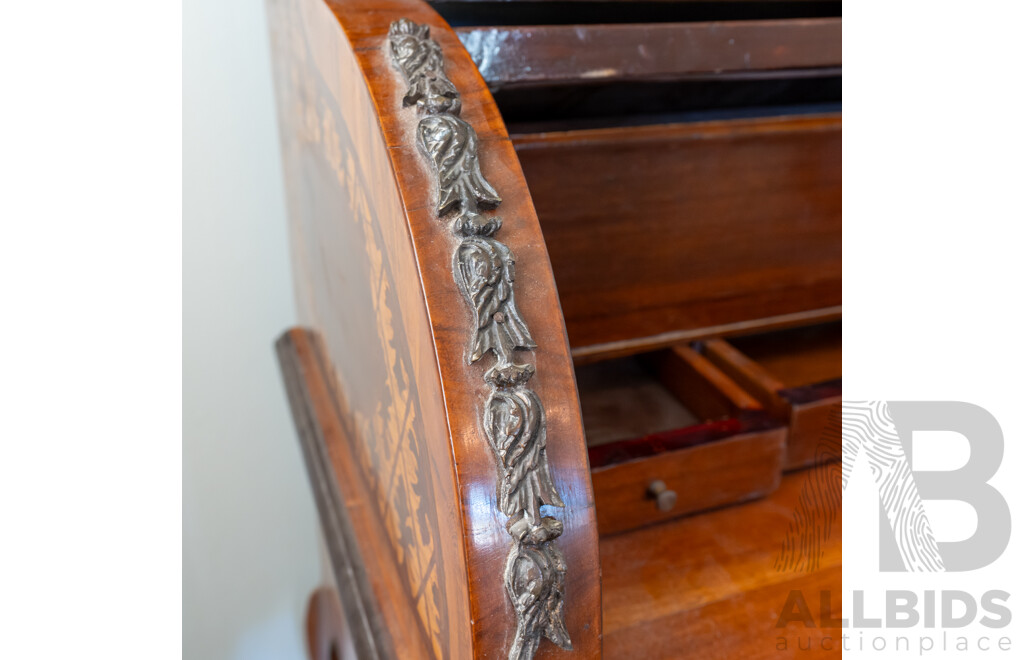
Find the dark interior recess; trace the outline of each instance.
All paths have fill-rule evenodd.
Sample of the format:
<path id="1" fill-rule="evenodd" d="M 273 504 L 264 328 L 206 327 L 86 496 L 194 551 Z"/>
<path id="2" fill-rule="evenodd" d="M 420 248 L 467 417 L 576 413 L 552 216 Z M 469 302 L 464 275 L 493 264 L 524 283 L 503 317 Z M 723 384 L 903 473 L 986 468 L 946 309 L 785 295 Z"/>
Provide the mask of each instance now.
<path id="1" fill-rule="evenodd" d="M 666 350 L 614 359 L 576 367 L 577 384 L 591 468 L 595 469 L 727 439 L 741 433 L 763 431 L 779 426 L 764 410 L 742 410 L 711 412 L 705 396 L 710 385 L 704 384 L 673 392 L 657 374 L 657 366 L 666 359 Z"/>
<path id="2" fill-rule="evenodd" d="M 654 376 L 639 357 L 634 356 L 578 367 L 576 373 L 584 426 L 590 447 L 690 426 L 704 421 L 691 411 Z"/>
<path id="3" fill-rule="evenodd" d="M 671 123 L 832 112 L 841 112 L 842 78 L 830 69 L 832 75 L 749 79 L 740 79 L 724 76 L 669 81 L 617 83 L 495 90 L 493 94 L 510 133 L 518 133 Z"/>
<path id="4" fill-rule="evenodd" d="M 714 1 L 654 2 L 621 2 L 613 1 L 597 2 L 521 1 L 511 2 L 465 1 L 431 2 L 432 7 L 453 27 L 488 25 L 498 26 L 517 25 L 558 25 L 620 23 L 695 22 L 711 21 L 839 17 L 842 13 L 842 2 L 808 0 L 784 2 L 757 1 L 747 2 Z"/>
<path id="5" fill-rule="evenodd" d="M 655 352 L 613 359 L 576 367 L 577 384 L 588 445 L 592 447 L 625 440 L 661 434 L 665 432 L 726 418 L 727 416 L 702 415 L 669 389 L 656 374 L 655 366 L 665 359 L 666 351 Z M 801 387 L 832 381 L 841 377 L 842 321 L 728 338 L 728 342 L 789 387 Z M 697 342 L 692 346 L 700 353 L 704 353 L 703 342 Z"/>

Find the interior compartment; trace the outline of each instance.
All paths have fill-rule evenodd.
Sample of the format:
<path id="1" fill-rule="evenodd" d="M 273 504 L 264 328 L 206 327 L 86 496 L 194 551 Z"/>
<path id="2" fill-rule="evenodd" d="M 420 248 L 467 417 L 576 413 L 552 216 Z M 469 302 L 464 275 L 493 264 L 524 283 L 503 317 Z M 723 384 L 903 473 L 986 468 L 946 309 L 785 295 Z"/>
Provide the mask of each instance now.
<path id="1" fill-rule="evenodd" d="M 707 442 L 741 430 L 762 427 L 769 420 L 762 404 L 739 386 L 709 360 L 690 347 L 681 346 L 659 351 L 578 366 L 576 372 L 583 420 L 593 467 L 602 467 L 638 456 L 643 451 L 638 447 L 655 445 L 653 453 Z"/>
<path id="2" fill-rule="evenodd" d="M 696 346 L 708 359 L 758 399 L 773 416 L 784 421 L 788 426 L 786 469 L 795 469 L 840 458 L 840 420 L 842 360 L 842 330 L 841 321 L 750 336 L 709 340 Z"/>
<path id="3" fill-rule="evenodd" d="M 630 440 L 690 427 L 704 421 L 658 379 L 640 356 L 634 356 L 589 365 L 577 368 L 577 382 L 588 446 L 593 447 L 617 441 Z"/>
<path id="4" fill-rule="evenodd" d="M 748 502 L 675 519 L 652 519 L 652 508 L 623 496 L 610 497 L 611 486 L 598 467 L 593 474 L 601 543 L 605 653 L 609 657 L 673 658 L 678 657 L 762 657 L 767 639 L 774 653 L 778 639 L 785 639 L 791 650 L 799 637 L 803 648 L 828 649 L 841 630 L 829 627 L 809 628 L 797 621 L 777 629 L 775 617 L 764 613 L 780 611 L 793 591 L 825 594 L 821 606 L 833 622 L 843 617 L 837 593 L 842 571 L 840 463 L 821 461 L 821 438 L 834 440 L 833 457 L 838 456 L 839 426 L 827 433 L 830 416 L 838 413 L 842 370 L 842 325 L 835 322 L 694 343 L 689 349 L 712 364 L 722 376 L 755 399 L 769 416 L 784 420 L 781 461 L 762 453 L 770 446 L 770 434 L 746 443 L 742 434 L 677 452 L 692 460 L 680 474 L 690 491 L 705 493 L 728 487 L 731 481 L 764 479 L 767 463 L 778 479 L 765 493 L 748 495 Z M 682 394 L 681 406 L 708 391 L 707 383 L 689 382 L 682 388 L 665 387 L 664 372 L 658 376 L 659 361 L 649 355 L 613 361 L 647 366 L 645 388 L 660 387 L 659 396 Z M 672 471 L 671 462 L 664 460 L 659 466 L 647 460 L 619 464 L 619 480 L 641 484 Z M 585 378 L 580 397 L 592 391 L 594 374 L 617 372 L 600 364 L 576 368 Z M 658 526 L 614 525 L 622 520 L 659 522 Z M 657 434 L 663 431 L 658 423 L 642 430 Z M 783 474 L 783 470 L 810 465 L 815 467 Z M 615 391 L 614 383 L 608 382 L 603 391 Z M 781 406 L 785 411 L 780 417 L 772 408 Z"/>
<path id="5" fill-rule="evenodd" d="M 785 389 L 815 385 L 839 379 L 842 375 L 842 322 L 835 322 L 810 326 L 793 328 L 762 334 L 729 338 L 728 342 L 743 354 L 758 364 L 782 384 Z"/>
<path id="6" fill-rule="evenodd" d="M 785 447 L 785 432 L 780 421 L 770 416 L 763 406 L 704 357 L 688 346 L 679 347 L 577 367 L 577 380 L 592 472 L 599 532 L 608 535 L 719 506 L 764 496 L 778 487 Z"/>

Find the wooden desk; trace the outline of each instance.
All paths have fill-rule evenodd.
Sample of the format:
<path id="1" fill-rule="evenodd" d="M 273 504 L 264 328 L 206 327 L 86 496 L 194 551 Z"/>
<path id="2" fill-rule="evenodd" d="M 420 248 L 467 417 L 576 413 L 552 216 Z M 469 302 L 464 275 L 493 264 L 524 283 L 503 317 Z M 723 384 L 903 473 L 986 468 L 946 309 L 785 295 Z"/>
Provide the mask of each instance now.
<path id="1" fill-rule="evenodd" d="M 310 603 L 309 632 L 313 657 L 459 658 L 652 657 L 756 657 L 780 593 L 792 587 L 839 590 L 841 555 L 836 535 L 818 566 L 797 576 L 772 571 L 769 559 L 786 537 L 785 512 L 814 472 L 784 472 L 826 463 L 838 454 L 830 421 L 841 387 L 840 4 L 832 3 L 605 3 L 569 11 L 559 3 L 435 3 L 413 0 L 268 0 L 300 327 L 282 336 L 278 350 L 321 518 L 331 573 Z M 742 572 L 741 579 L 701 586 L 715 562 Z M 739 524 L 750 528 L 741 552 L 719 552 Z M 662 581 L 677 593 L 649 593 Z"/>

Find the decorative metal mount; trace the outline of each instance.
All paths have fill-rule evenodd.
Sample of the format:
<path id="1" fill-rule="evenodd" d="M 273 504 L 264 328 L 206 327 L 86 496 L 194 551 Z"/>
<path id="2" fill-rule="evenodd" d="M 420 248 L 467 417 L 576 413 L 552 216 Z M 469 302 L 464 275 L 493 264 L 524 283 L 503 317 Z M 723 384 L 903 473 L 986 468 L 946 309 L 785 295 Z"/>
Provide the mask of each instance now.
<path id="1" fill-rule="evenodd" d="M 504 567 L 504 584 L 516 614 L 516 632 L 508 656 L 510 660 L 531 660 L 544 636 L 565 650 L 573 649 L 564 621 L 565 558 L 552 542 L 563 533 L 563 523 L 540 512 L 541 505 L 564 507 L 550 474 L 546 451 L 546 423 L 543 405 L 528 383 L 535 373 L 534 365 L 515 362 L 515 351 L 537 348 L 516 306 L 513 293 L 515 254 L 494 237 L 503 224 L 498 216 L 483 217 L 478 211 L 496 209 L 502 199 L 479 170 L 477 134 L 460 116 L 461 103 L 457 89 L 446 76 L 440 46 L 429 37 L 429 27 L 402 18 L 390 25 L 389 42 L 393 62 L 408 84 L 403 106 L 415 105 L 422 116 L 416 130 L 418 145 L 437 175 L 437 217 L 455 214 L 450 226 L 459 241 L 453 257 L 453 275 L 473 313 L 474 322 L 466 358 L 471 365 L 492 352 L 496 361 L 483 375 L 491 390 L 484 407 L 482 427 L 497 464 L 497 507 L 509 518 L 506 527 L 513 541 Z"/>
<path id="2" fill-rule="evenodd" d="M 401 19 L 391 24 L 389 31 L 389 40 L 394 63 L 400 68 L 409 86 L 403 101 L 404 106 L 416 105 L 420 111 L 431 113 L 450 112 L 457 115 L 462 107 L 458 91 L 445 75 L 443 55 L 439 45 L 429 37 L 429 26 L 420 25 L 406 19 Z"/>
<path id="3" fill-rule="evenodd" d="M 437 204 L 437 214 L 443 215 L 461 206 L 465 210 L 480 208 L 493 209 L 501 203 L 501 198 L 481 174 L 477 154 L 477 137 L 472 127 L 459 117 L 446 114 L 427 116 L 420 120 L 417 130 L 418 140 L 421 149 L 430 159 L 438 179 L 439 198 Z"/>

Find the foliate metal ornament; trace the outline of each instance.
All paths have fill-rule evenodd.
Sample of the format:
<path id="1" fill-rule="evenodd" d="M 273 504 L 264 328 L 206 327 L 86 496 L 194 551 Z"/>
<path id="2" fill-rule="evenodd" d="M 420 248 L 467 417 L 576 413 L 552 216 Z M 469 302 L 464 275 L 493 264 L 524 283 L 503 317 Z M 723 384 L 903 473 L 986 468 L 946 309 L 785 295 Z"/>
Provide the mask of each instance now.
<path id="1" fill-rule="evenodd" d="M 537 347 L 515 305 L 513 288 L 514 276 L 514 255 L 508 247 L 493 238 L 485 237 L 468 237 L 463 239 L 455 254 L 453 268 L 456 282 L 473 310 L 475 333 L 470 346 L 469 363 L 475 362 L 489 351 L 494 351 L 500 363 L 510 361 L 513 350 L 517 348 L 530 349 Z"/>
<path id="2" fill-rule="evenodd" d="M 572 650 L 572 645 L 564 621 L 564 587 L 566 567 L 564 556 L 554 544 L 533 545 L 516 543 L 506 562 L 504 578 L 507 592 L 516 610 L 517 618 L 517 631 L 508 656 L 510 660 L 529 660 L 533 658 L 542 638 L 546 637 L 564 650 Z"/>
<path id="3" fill-rule="evenodd" d="M 537 347 L 514 301 L 515 256 L 507 246 L 493 237 L 503 225 L 499 216 L 482 216 L 479 211 L 497 208 L 502 199 L 479 170 L 477 134 L 469 124 L 457 116 L 462 108 L 458 92 L 445 75 L 443 57 L 439 45 L 429 38 L 429 28 L 402 18 L 390 25 L 389 40 L 393 63 L 402 73 L 409 87 L 402 104 L 415 105 L 423 116 L 416 128 L 417 143 L 437 175 L 437 216 L 459 211 L 450 227 L 460 241 L 453 256 L 453 276 L 472 310 L 475 319 L 467 356 L 470 365 L 492 352 L 496 361 L 482 376 L 490 388 L 481 425 L 496 460 L 498 508 L 510 518 L 505 526 L 512 539 L 502 578 L 516 616 L 516 628 L 509 654 L 509 660 L 531 660 L 544 636 L 563 649 L 573 649 L 564 620 L 565 558 L 552 542 L 563 533 L 563 524 L 554 517 L 541 515 L 540 506 L 565 507 L 551 477 L 546 450 L 546 418 L 539 396 L 526 385 L 535 373 L 533 364 L 514 362 L 515 352 Z"/>
<path id="4" fill-rule="evenodd" d="M 543 505 L 565 506 L 552 482 L 546 455 L 546 427 L 542 405 L 536 393 L 526 387 L 512 390 L 494 389 L 486 405 L 484 420 L 486 434 L 498 463 L 499 480 L 498 491 L 500 508 L 504 514 L 513 518 L 523 512 L 529 522 L 539 523 L 541 518 L 539 507 Z"/>
<path id="5" fill-rule="evenodd" d="M 494 209 L 501 203 L 501 198 L 491 185 L 482 175 L 478 160 L 478 138 L 473 128 L 461 118 L 446 114 L 428 115 L 420 120 L 417 129 L 418 142 L 421 150 L 430 160 L 437 176 L 438 190 L 437 213 L 443 215 L 457 208 L 473 213 L 478 209 Z"/>
<path id="6" fill-rule="evenodd" d="M 421 112 L 432 113 L 448 112 L 458 114 L 461 108 L 459 93 L 444 72 L 444 59 L 439 45 L 429 37 L 429 26 L 417 24 L 407 19 L 401 19 L 390 24 L 389 39 L 393 60 L 403 74 L 409 88 L 403 99 L 403 106 L 416 105 Z"/>

